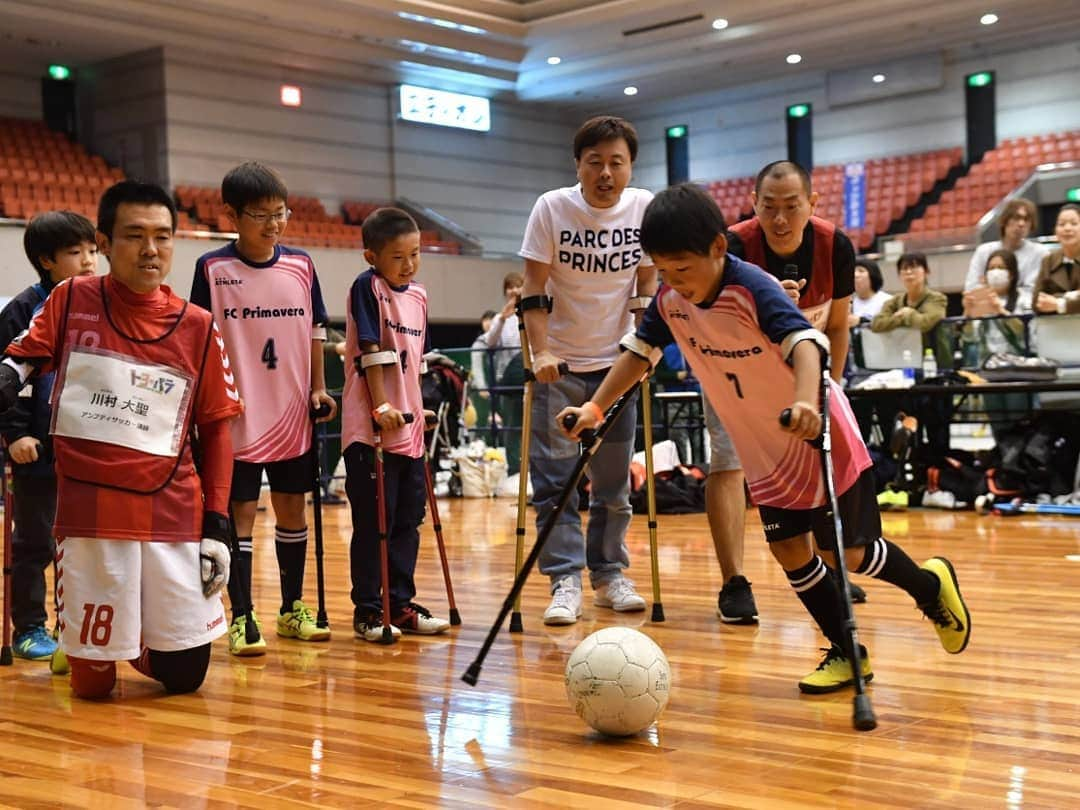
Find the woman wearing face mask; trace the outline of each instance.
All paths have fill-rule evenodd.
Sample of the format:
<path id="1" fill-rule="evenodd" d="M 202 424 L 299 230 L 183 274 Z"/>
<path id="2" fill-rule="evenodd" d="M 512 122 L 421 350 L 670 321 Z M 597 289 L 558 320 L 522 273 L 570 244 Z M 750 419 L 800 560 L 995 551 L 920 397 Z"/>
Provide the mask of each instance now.
<path id="1" fill-rule="evenodd" d="M 1049 313 L 1069 314 L 1080 313 L 1080 205 L 1070 203 L 1061 207 L 1056 221 L 1055 234 L 1060 246 L 1044 258 L 1034 287 L 1033 307 L 1037 313 Z"/>
<path id="2" fill-rule="evenodd" d="M 992 252 L 988 258 L 980 286 L 964 294 L 963 301 L 965 318 L 972 319 L 964 326 L 962 337 L 965 348 L 965 359 L 970 363 L 980 362 L 991 352 L 1002 352 L 1024 354 L 1023 323 L 1017 319 L 1000 317 L 1030 312 L 1030 299 L 1019 287 L 1019 274 L 1017 258 L 1012 251 L 1001 249 Z"/>

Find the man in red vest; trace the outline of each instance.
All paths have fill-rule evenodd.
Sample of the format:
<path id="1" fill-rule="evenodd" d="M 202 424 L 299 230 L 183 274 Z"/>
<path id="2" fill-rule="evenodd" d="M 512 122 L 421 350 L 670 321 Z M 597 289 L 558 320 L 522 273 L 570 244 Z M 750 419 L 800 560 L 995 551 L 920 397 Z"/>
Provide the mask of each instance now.
<path id="1" fill-rule="evenodd" d="M 222 339 L 210 313 L 177 297 L 163 282 L 171 269 L 177 212 L 169 194 L 157 186 L 127 181 L 109 187 L 99 202 L 97 244 L 110 263 L 109 275 L 72 278 L 57 285 L 25 331 L 9 345 L 0 367 L 0 411 L 9 408 L 29 376 L 57 369 L 51 424 L 58 486 L 56 520 L 60 642 L 70 661 L 72 690 L 81 698 L 107 697 L 116 682 L 116 662 L 125 660 L 173 693 L 192 692 L 201 685 L 209 664 L 211 641 L 226 631 L 220 594 L 229 572 L 228 500 L 232 455 L 229 421 L 242 411 Z"/>
<path id="2" fill-rule="evenodd" d="M 840 381 L 850 341 L 847 322 L 854 285 L 855 250 L 848 237 L 831 223 L 812 215 L 818 199 L 806 170 L 792 161 L 776 161 L 765 166 L 757 175 L 752 198 L 755 216 L 729 227 L 729 252 L 758 266 L 775 276 L 814 327 L 828 335 L 833 378 Z M 751 624 L 758 619 L 750 584 L 742 573 L 745 512 L 743 469 L 719 418 L 706 403 L 706 417 L 711 443 L 710 472 L 706 482 L 706 505 L 711 532 L 724 583 L 718 598 L 717 616 L 726 623 Z M 856 601 L 864 601 L 865 595 L 853 584 Z"/>

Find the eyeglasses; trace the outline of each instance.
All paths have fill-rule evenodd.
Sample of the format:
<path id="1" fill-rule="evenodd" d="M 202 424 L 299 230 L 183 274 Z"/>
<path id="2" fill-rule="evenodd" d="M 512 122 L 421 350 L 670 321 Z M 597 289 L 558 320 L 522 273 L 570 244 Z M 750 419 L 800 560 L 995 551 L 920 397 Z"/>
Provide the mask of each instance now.
<path id="1" fill-rule="evenodd" d="M 291 216 L 292 212 L 290 209 L 273 213 L 253 213 L 244 209 L 242 213 L 260 225 L 266 224 L 267 222 L 280 223 L 286 222 Z"/>

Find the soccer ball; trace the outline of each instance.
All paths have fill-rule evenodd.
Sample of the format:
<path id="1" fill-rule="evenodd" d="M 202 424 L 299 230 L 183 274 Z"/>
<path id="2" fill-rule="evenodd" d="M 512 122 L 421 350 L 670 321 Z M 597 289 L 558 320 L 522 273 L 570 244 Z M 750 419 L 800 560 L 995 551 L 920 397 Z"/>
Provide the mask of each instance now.
<path id="1" fill-rule="evenodd" d="M 594 729 L 610 736 L 628 736 L 638 733 L 652 724 L 667 705 L 670 691 L 670 668 L 664 653 L 656 643 L 639 631 L 626 627 L 608 627 L 591 634 L 578 645 L 569 658 L 565 671 L 565 682 L 568 699 L 579 716 Z"/>

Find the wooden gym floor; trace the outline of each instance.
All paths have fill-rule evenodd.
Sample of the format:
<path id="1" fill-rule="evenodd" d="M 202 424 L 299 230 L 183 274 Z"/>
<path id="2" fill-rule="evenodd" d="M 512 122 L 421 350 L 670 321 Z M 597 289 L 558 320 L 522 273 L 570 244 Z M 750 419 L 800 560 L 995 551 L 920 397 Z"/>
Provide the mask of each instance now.
<path id="1" fill-rule="evenodd" d="M 526 587 L 523 635 L 500 634 L 475 689 L 460 681 L 512 581 L 514 501 L 445 500 L 440 503 L 463 626 L 439 638 L 406 637 L 389 648 L 353 639 L 348 592 L 348 509 L 325 506 L 329 612 L 334 635 L 330 643 L 308 644 L 272 636 L 278 588 L 270 518 L 262 512 L 256 534 L 256 603 L 269 633 L 269 654 L 258 659 L 231 659 L 224 637 L 216 643 L 208 679 L 197 695 L 169 697 L 124 664 L 114 697 L 98 704 L 73 699 L 66 678 L 51 676 L 45 663 L 21 661 L 0 670 L 0 807 L 142 808 L 451 807 L 676 808 L 931 807 L 1070 807 L 1080 795 L 1080 704 L 1077 687 L 1080 590 L 1080 525 L 1065 518 L 1006 518 L 918 510 L 884 516 L 887 534 L 918 559 L 941 553 L 953 560 L 973 616 L 973 640 L 963 655 L 948 656 L 907 596 L 885 584 L 860 578 L 870 598 L 857 612 L 877 675 L 869 689 L 880 727 L 866 734 L 851 729 L 851 691 L 818 697 L 800 696 L 795 682 L 818 663 L 821 641 L 764 545 L 755 513 L 748 516 L 746 564 L 762 618 L 759 627 L 723 626 L 714 614 L 719 577 L 703 515 L 660 517 L 661 563 L 665 624 L 651 624 L 646 614 L 617 615 L 591 607 L 587 588 L 585 616 L 575 627 L 545 629 L 539 618 L 548 597 L 543 579 L 535 574 Z M 609 741 L 584 726 L 567 704 L 562 683 L 564 662 L 576 644 L 594 629 L 616 623 L 640 627 L 664 648 L 674 671 L 670 706 L 655 727 L 632 739 Z M 446 604 L 432 533 L 425 526 L 417 599 L 445 616 Z M 643 594 L 650 590 L 645 519 L 636 515 L 630 538 L 633 576 Z M 314 563 L 309 561 L 307 596 L 315 606 Z"/>

